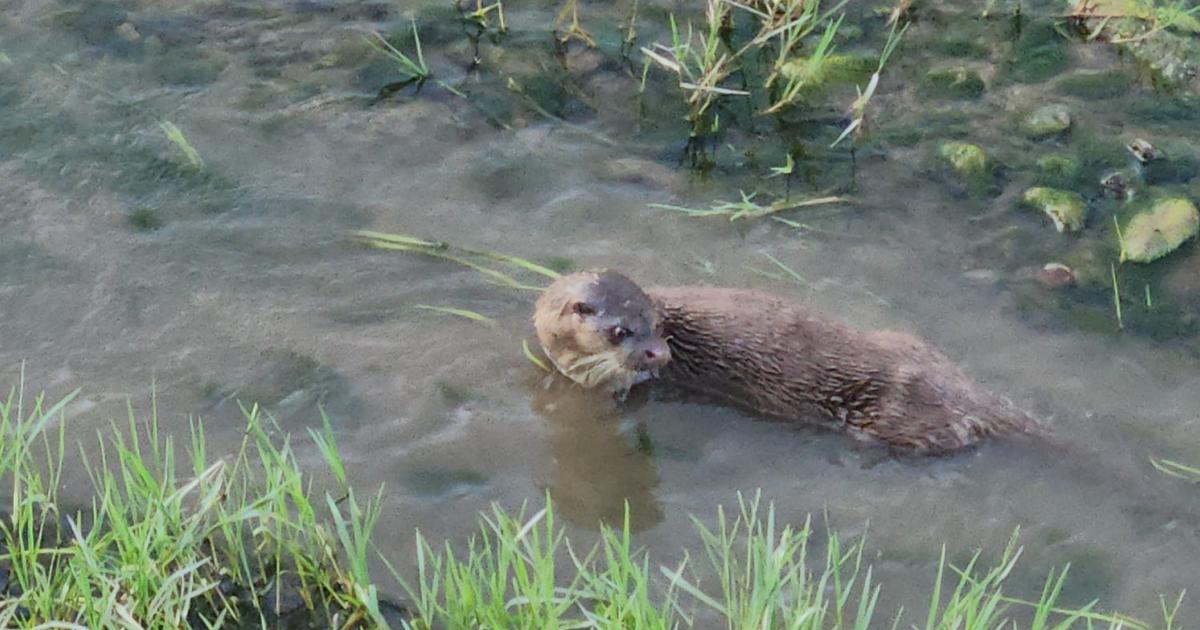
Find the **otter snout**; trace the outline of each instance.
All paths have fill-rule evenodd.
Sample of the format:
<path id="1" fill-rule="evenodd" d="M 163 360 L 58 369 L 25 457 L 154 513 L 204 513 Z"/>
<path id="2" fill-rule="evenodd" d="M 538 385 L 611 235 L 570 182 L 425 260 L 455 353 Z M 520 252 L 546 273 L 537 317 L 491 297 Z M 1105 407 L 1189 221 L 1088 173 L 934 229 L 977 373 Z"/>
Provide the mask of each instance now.
<path id="1" fill-rule="evenodd" d="M 655 372 L 664 366 L 670 361 L 671 355 L 670 349 L 664 340 L 656 338 L 647 341 L 634 348 L 631 354 L 630 361 L 637 371 Z"/>

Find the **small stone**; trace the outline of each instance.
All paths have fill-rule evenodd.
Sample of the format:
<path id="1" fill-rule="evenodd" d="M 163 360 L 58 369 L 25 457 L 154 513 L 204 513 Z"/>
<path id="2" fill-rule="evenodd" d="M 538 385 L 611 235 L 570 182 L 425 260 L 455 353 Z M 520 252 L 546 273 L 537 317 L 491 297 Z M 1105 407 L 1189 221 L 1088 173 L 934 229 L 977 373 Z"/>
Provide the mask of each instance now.
<path id="1" fill-rule="evenodd" d="M 1103 193 L 1111 197 L 1127 201 L 1133 197 L 1135 191 L 1132 181 L 1136 178 L 1136 174 L 1132 174 L 1125 171 L 1114 171 L 1102 177 L 1099 183 Z"/>
<path id="2" fill-rule="evenodd" d="M 1051 262 L 1044 265 L 1038 272 L 1036 277 L 1039 283 L 1047 289 L 1058 290 L 1074 286 L 1076 283 L 1076 277 L 1074 271 L 1066 265 L 1056 262 Z"/>
<path id="3" fill-rule="evenodd" d="M 1140 162 L 1144 163 L 1152 161 L 1159 158 L 1159 153 L 1156 147 L 1149 142 L 1141 138 L 1137 138 L 1130 142 L 1126 147 L 1135 158 Z"/>
<path id="4" fill-rule="evenodd" d="M 1086 215 L 1086 204 L 1080 195 L 1074 192 L 1045 187 L 1035 187 L 1027 190 L 1023 197 L 1024 202 L 1043 211 L 1053 222 L 1058 232 L 1071 231 L 1082 229 Z"/>
<path id="5" fill-rule="evenodd" d="M 1072 121 L 1069 108 L 1061 104 L 1052 104 L 1035 109 L 1025 116 L 1020 125 L 1022 132 L 1029 137 L 1037 138 L 1050 136 L 1064 132 L 1070 127 Z"/>
<path id="6" fill-rule="evenodd" d="M 1178 197 L 1170 197 L 1157 200 L 1149 209 L 1133 216 L 1122 230 L 1121 261 L 1148 263 L 1163 257 L 1200 232 L 1200 212 L 1189 199 Z"/>
<path id="7" fill-rule="evenodd" d="M 968 143 L 951 141 L 941 144 L 938 151 L 940 156 L 953 168 L 955 172 L 964 177 L 973 178 L 981 176 L 987 171 L 987 156 L 979 146 Z"/>
<path id="8" fill-rule="evenodd" d="M 129 42 L 134 43 L 140 40 L 141 36 L 134 25 L 127 21 L 120 24 L 115 30 L 116 34 L 123 39 Z"/>

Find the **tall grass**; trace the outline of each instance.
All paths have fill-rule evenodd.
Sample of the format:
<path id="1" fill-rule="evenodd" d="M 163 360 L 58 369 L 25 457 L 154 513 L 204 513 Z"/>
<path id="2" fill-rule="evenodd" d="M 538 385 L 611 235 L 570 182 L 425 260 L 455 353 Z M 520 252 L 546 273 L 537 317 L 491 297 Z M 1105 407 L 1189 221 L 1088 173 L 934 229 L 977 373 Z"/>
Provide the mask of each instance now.
<path id="1" fill-rule="evenodd" d="M 94 498 L 89 506 L 68 510 L 58 496 L 69 449 L 64 414 L 72 396 L 50 405 L 40 396 L 28 402 L 14 389 L 0 407 L 0 477 L 11 493 L 10 513 L 0 521 L 0 562 L 8 567 L 6 590 L 0 598 L 0 628 L 212 628 L 268 625 L 286 583 L 310 622 L 341 629 L 399 626 L 418 628 L 643 628 L 651 630 L 700 627 L 856 630 L 905 627 L 945 630 L 1149 629 L 1143 621 L 1098 611 L 1097 603 L 1071 609 L 1058 603 L 1069 571 L 1050 571 L 1040 592 L 1027 599 L 1015 598 L 1005 589 L 1021 555 L 1015 535 L 994 567 L 983 568 L 978 552 L 962 567 L 941 556 L 933 581 L 929 601 L 906 607 L 916 615 L 880 611 L 882 585 L 865 559 L 865 538 L 848 540 L 833 532 L 818 536 L 810 522 L 787 523 L 761 497 L 739 498 L 735 511 L 719 508 L 712 522 L 693 519 L 696 538 L 678 560 L 661 565 L 633 541 L 628 510 L 622 523 L 602 526 L 590 547 L 572 542 L 555 519 L 553 504 L 510 512 L 496 506 L 482 516 L 479 533 L 461 546 L 416 533 L 416 567 L 395 568 L 382 556 L 395 581 L 380 586 L 370 570 L 379 553 L 371 538 L 382 514 L 383 488 L 364 500 L 354 491 L 328 422 L 306 436 L 324 461 L 321 486 L 298 464 L 297 447 L 255 407 L 244 408 L 245 432 L 238 450 L 225 458 L 211 456 L 202 423 L 193 423 L 186 448 L 159 431 L 154 407 L 143 420 L 132 412 L 81 450 L 80 464 L 90 477 Z M 384 590 L 405 592 L 412 618 L 388 616 Z M 1175 628 L 1183 596 L 1162 602 L 1163 628 Z"/>
<path id="2" fill-rule="evenodd" d="M 0 628 L 136 628 L 221 627 L 264 619 L 272 607 L 268 592 L 281 593 L 278 584 L 298 582 L 296 593 L 311 615 L 345 622 L 354 618 L 386 625 L 368 569 L 371 530 L 378 518 L 381 494 L 362 502 L 345 487 L 334 493 L 314 491 L 312 477 L 302 472 L 289 439 L 270 437 L 271 423 L 255 406 L 245 410 L 246 432 L 238 452 L 229 457 L 209 458 L 202 425 L 194 424 L 188 448 L 178 449 L 172 437 L 159 434 L 155 412 L 140 422 L 131 409 L 125 423 L 102 433 L 92 445 L 80 447 L 80 458 L 95 493 L 90 506 L 69 511 L 57 497 L 68 449 L 63 411 L 71 397 L 47 407 L 40 396 L 29 410 L 23 408 L 21 392 L 12 392 L 0 409 L 0 473 L 11 489 L 11 512 L 0 524 L 1 559 L 8 564 L 8 593 L 0 602 Z M 315 438 L 331 472 L 344 471 L 328 425 Z M 344 484 L 344 472 L 333 476 Z"/>

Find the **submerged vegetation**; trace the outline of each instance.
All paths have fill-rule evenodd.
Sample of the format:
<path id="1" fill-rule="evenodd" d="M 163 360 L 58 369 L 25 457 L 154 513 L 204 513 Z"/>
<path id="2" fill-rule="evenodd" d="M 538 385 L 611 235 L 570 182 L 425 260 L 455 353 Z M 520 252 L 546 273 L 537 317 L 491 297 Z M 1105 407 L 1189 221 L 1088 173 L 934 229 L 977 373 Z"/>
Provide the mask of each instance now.
<path id="1" fill-rule="evenodd" d="M 331 627 L 668 628 L 713 626 L 863 629 L 913 623 L 903 610 L 884 614 L 878 605 L 884 588 L 864 559 L 865 539 L 847 541 L 835 532 L 820 535 L 811 522 L 786 523 L 760 497 L 740 498 L 732 515 L 719 508 L 713 521 L 692 519 L 702 553 L 663 564 L 639 550 L 631 535 L 628 508 L 623 524 L 603 525 L 594 545 L 571 542 L 557 523 L 551 502 L 531 513 L 525 506 L 514 513 L 497 506 L 481 517 L 482 529 L 465 547 L 415 534 L 416 568 L 398 572 L 371 540 L 384 508 L 382 488 L 364 501 L 356 493 L 328 423 L 302 443 L 282 434 L 256 406 L 245 409 L 246 433 L 238 452 L 226 457 L 209 453 L 202 424 L 195 421 L 185 449 L 160 432 L 155 407 L 140 421 L 133 411 L 92 447 L 80 443 L 80 465 L 92 483 L 91 507 L 72 507 L 58 494 L 64 479 L 81 471 L 71 470 L 66 416 L 74 395 L 52 404 L 14 389 L 0 407 L 0 475 L 11 494 L 8 513 L 0 524 L 0 555 L 6 575 L 0 626 L 30 628 L 119 628 L 234 627 L 289 616 L 326 620 Z M 1028 599 L 1015 598 L 1004 588 L 1021 555 L 1015 535 L 992 568 L 984 568 L 978 552 L 960 567 L 941 555 L 928 602 L 904 607 L 922 613 L 925 628 L 1140 629 L 1151 625 L 1122 615 L 1099 612 L 1097 602 L 1071 609 L 1058 603 L 1069 570 L 1050 572 L 1041 591 Z M 305 451 L 317 451 L 325 465 L 322 471 L 304 471 L 299 463 Z M 1181 599 L 1163 603 L 1163 629 L 1172 630 Z M 376 582 L 371 570 L 380 560 L 392 576 L 387 587 Z M 406 604 L 393 603 L 384 593 L 402 593 Z"/>

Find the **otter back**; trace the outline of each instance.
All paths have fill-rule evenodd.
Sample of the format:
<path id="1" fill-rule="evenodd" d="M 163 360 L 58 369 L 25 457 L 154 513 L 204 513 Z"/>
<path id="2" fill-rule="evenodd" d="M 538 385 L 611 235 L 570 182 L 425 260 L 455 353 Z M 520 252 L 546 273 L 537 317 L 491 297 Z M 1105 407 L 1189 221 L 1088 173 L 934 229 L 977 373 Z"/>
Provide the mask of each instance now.
<path id="1" fill-rule="evenodd" d="M 882 442 L 892 447 L 923 452 L 947 451 L 973 445 L 985 436 L 1008 432 L 1041 433 L 1039 424 L 1006 401 L 992 395 L 962 373 L 948 358 L 911 334 L 889 331 L 861 331 L 821 316 L 795 303 L 754 291 L 714 288 L 683 287 L 650 289 L 672 357 L 662 375 L 669 383 L 726 399 L 759 412 L 790 420 L 812 422 L 843 430 L 860 439 Z"/>

